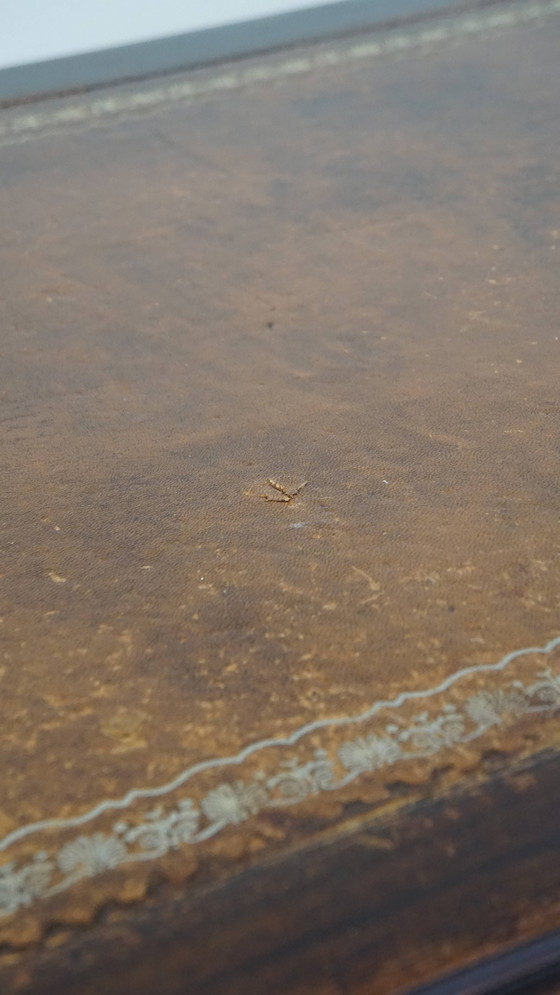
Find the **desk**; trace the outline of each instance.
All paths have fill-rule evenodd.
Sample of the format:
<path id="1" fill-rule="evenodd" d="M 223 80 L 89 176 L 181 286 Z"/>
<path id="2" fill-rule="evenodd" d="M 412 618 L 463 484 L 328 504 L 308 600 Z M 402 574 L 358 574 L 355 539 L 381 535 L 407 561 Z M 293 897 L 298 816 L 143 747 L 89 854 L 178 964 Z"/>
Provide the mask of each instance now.
<path id="1" fill-rule="evenodd" d="M 6 109 L 0 121 L 2 228 L 2 654 L 2 991 L 16 993 L 364 993 L 400 992 L 539 938 L 559 927 L 558 708 L 560 696 L 558 202 L 560 4 L 553 2 L 497 6 L 184 74 Z"/>

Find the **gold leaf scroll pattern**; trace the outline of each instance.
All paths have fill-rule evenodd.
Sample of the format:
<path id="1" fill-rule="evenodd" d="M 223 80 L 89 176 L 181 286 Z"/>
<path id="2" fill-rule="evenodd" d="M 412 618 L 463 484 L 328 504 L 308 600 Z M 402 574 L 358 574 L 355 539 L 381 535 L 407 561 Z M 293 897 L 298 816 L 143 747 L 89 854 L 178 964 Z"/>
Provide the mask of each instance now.
<path id="1" fill-rule="evenodd" d="M 549 654 L 560 645 L 560 636 L 543 647 L 514 651 L 496 664 L 465 668 L 431 691 L 403 693 L 390 702 L 377 702 L 361 715 L 320 721 L 301 728 L 287 740 L 269 740 L 253 745 L 235 757 L 206 763 L 206 769 L 222 770 L 218 783 L 198 799 L 191 796 L 180 797 L 172 808 L 155 807 L 134 824 L 120 818 L 108 832 L 79 833 L 54 851 L 41 850 L 30 860 L 17 865 L 13 860 L 0 867 L 0 915 L 6 916 L 41 899 L 60 893 L 81 880 L 128 863 L 156 859 L 175 849 L 204 842 L 230 825 L 241 824 L 265 808 L 293 805 L 321 792 L 334 791 L 361 777 L 408 760 L 428 757 L 475 740 L 489 730 L 528 714 L 551 713 L 560 707 L 560 671 L 543 665 L 531 678 L 506 680 L 505 669 L 516 659 Z M 288 745 L 292 752 L 269 769 L 260 769 L 248 779 L 223 779 L 223 768 L 234 762 L 240 764 L 250 754 L 269 748 Z M 304 737 L 314 731 L 337 726 L 343 730 L 358 723 L 366 726 L 359 736 L 344 739 L 329 750 L 314 745 L 304 757 Z M 499 679 L 499 686 L 477 689 L 459 705 L 445 699 L 445 692 L 460 679 L 489 671 Z M 443 698 L 435 709 L 418 711 L 388 723 L 381 713 L 439 695 Z M 176 780 L 173 784 L 142 792 L 143 797 L 163 795 L 177 788 Z M 105 808 L 123 807 L 128 798 L 105 804 Z M 78 819 L 82 823 L 98 814 L 94 809 Z M 38 823 L 28 828 L 38 832 L 46 825 Z M 59 820 L 60 828 L 67 828 L 71 820 Z"/>

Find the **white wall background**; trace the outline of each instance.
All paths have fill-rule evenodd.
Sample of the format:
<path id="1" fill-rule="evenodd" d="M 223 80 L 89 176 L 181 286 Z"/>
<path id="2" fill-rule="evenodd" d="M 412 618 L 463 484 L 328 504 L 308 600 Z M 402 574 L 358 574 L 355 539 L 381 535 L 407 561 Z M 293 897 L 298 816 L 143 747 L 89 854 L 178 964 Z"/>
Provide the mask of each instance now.
<path id="1" fill-rule="evenodd" d="M 234 23 L 258 17 L 317 6 L 320 0 L 217 0 L 0 0 L 0 68 L 17 65 L 170 35 L 208 27 Z"/>

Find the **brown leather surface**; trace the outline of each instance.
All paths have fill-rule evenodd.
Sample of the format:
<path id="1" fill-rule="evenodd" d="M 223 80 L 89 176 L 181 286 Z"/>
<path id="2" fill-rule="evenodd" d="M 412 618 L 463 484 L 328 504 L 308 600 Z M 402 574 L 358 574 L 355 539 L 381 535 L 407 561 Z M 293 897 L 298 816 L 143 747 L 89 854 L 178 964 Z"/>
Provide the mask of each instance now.
<path id="1" fill-rule="evenodd" d="M 1 243 L 2 655 L 2 836 L 51 818 L 58 823 L 13 840 L 4 853 L 12 868 L 48 865 L 59 894 L 43 895 L 26 873 L 26 903 L 1 920 L 2 938 L 21 947 L 39 938 L 46 922 L 87 922 L 104 901 L 137 902 L 156 878 L 197 882 L 197 862 L 215 856 L 211 880 L 335 824 L 348 803 L 390 809 L 402 803 L 394 783 L 409 785 L 421 799 L 442 767 L 446 786 L 485 774 L 481 758 L 491 752 L 507 763 L 557 743 L 559 600 L 558 190 L 559 16 L 552 13 L 527 23 L 483 26 L 366 58 L 350 57 L 351 43 L 334 46 L 339 64 L 312 63 L 292 75 L 279 70 L 266 82 L 247 82 L 191 100 L 161 102 L 151 110 L 103 117 L 83 128 L 50 121 L 1 147 Z M 123 860 L 126 833 L 170 814 L 187 797 L 209 817 L 225 810 L 201 805 L 212 790 L 243 791 L 247 792 L 224 828 L 195 845 L 180 839 L 152 860 L 131 844 L 134 861 Z M 83 828 L 65 823 L 136 788 L 157 789 L 201 761 L 232 757 L 249 744 L 288 736 L 317 719 L 326 721 L 293 745 L 259 749 L 240 764 L 207 768 L 176 789 L 83 819 Z M 359 774 L 346 761 L 366 735 L 399 742 L 404 756 Z M 345 727 L 330 721 L 361 715 L 375 702 L 419 691 L 427 694 Z M 494 717 L 479 736 L 466 705 L 482 693 Z M 274 795 L 273 781 L 292 764 L 302 797 Z M 291 490 L 308 481 L 294 500 L 273 502 L 269 477 Z M 308 766 L 336 763 L 336 791 Z M 91 857 L 92 836 L 114 847 Z M 442 692 L 427 693 L 468 668 Z"/>

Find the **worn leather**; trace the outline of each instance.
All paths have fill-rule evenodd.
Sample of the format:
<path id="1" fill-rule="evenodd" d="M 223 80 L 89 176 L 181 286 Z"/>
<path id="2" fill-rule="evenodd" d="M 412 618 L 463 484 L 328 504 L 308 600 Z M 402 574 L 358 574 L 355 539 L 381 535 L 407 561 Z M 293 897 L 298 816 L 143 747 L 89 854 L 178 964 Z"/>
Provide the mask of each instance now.
<path id="1" fill-rule="evenodd" d="M 270 82 L 255 82 L 258 63 L 197 74 L 198 96 L 164 96 L 141 112 L 124 98 L 154 88 L 114 89 L 122 107 L 91 120 L 98 94 L 34 107 L 40 125 L 12 127 L 29 109 L 9 111 L 12 136 L 2 149 L 1 445 L 2 449 L 2 832 L 24 896 L 2 920 L 6 937 L 34 938 L 45 920 L 86 921 L 102 901 L 140 899 L 156 873 L 177 880 L 239 866 L 337 822 L 355 802 L 383 807 L 432 791 L 434 771 L 444 768 L 446 785 L 484 772 L 483 757 L 497 752 L 508 762 L 557 742 L 551 717 L 558 686 L 559 355 L 558 294 L 558 15 L 410 43 L 404 53 L 349 57 L 350 42 L 310 50 L 298 73 L 278 71 L 287 55 L 268 59 Z M 74 127 L 55 111 L 79 107 L 83 117 Z M 219 93 L 219 72 L 237 81 Z"/>

